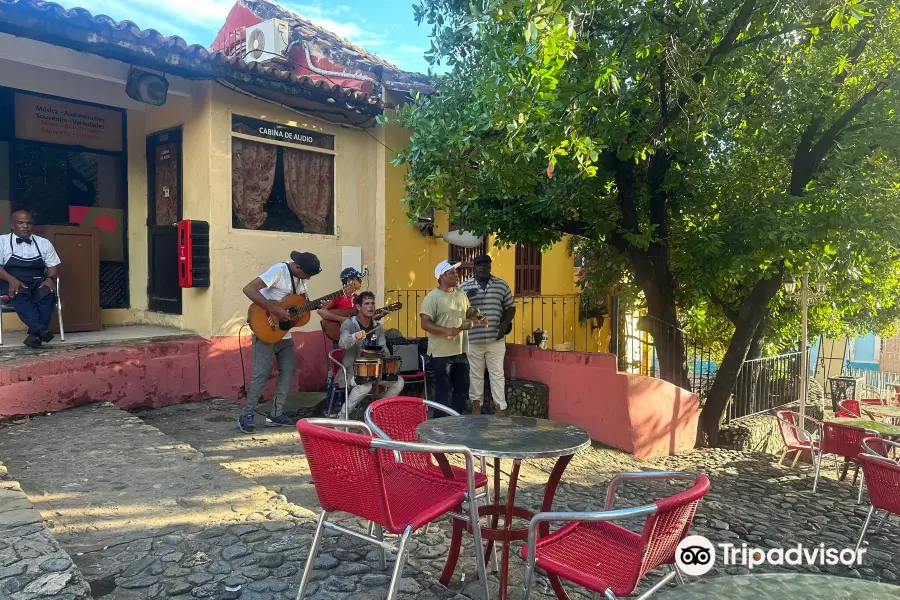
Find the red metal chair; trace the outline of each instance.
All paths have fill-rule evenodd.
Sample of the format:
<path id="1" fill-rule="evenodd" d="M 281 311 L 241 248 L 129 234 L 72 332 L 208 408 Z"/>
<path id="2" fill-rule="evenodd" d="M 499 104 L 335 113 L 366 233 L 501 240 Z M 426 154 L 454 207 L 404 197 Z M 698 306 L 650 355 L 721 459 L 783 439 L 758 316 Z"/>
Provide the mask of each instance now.
<path id="1" fill-rule="evenodd" d="M 815 419 L 787 410 L 776 411 L 776 418 L 785 449 L 778 463 L 780 466 L 789 452 L 796 452 L 791 467 L 792 469 L 804 451 L 809 451 L 813 457 L 818 448 L 818 441 L 812 438 L 816 437 L 821 438 L 821 423 Z M 803 422 L 813 424 L 817 432 L 812 434 L 799 424 Z"/>
<path id="2" fill-rule="evenodd" d="M 325 527 L 372 543 L 381 550 L 380 566 L 385 570 L 384 550 L 394 550 L 397 556 L 386 600 L 395 599 L 407 556 L 409 539 L 412 532 L 468 503 L 470 522 L 477 523 L 477 506 L 475 502 L 474 457 L 467 447 L 414 444 L 373 438 L 367 425 L 359 422 L 324 419 L 301 419 L 297 425 L 320 505 L 322 509 L 296 599 L 303 600 Z M 398 468 L 393 458 L 393 452 L 463 454 L 466 461 L 466 489 L 444 479 L 408 469 Z M 374 523 L 375 535 L 352 530 L 327 519 L 333 512 L 345 512 Z M 472 527 L 476 565 L 485 596 L 489 598 L 480 528 Z M 401 535 L 398 548 L 383 540 L 383 530 Z M 362 435 L 332 428 L 359 429 L 369 434 Z"/>
<path id="3" fill-rule="evenodd" d="M 428 409 L 431 408 L 452 416 L 460 416 L 458 412 L 444 405 L 414 397 L 401 396 L 377 400 L 367 407 L 364 418 L 366 423 L 379 438 L 414 443 L 420 442 L 416 432 L 416 427 L 427 420 Z M 446 473 L 432 456 L 419 453 L 400 453 L 401 462 L 406 466 L 423 471 L 438 477 L 446 477 L 465 485 L 465 469 L 448 465 L 451 473 Z M 482 471 L 475 474 L 475 485 L 477 490 L 488 485 L 488 478 L 486 474 L 485 462 L 482 457 L 481 462 Z"/>
<path id="4" fill-rule="evenodd" d="M 857 552 L 862 544 L 867 530 L 876 510 L 886 510 L 885 520 L 889 514 L 900 514 L 900 464 L 886 457 L 867 453 L 861 453 L 859 458 L 868 487 L 871 506 L 862 528 L 856 548 Z M 884 443 L 894 447 L 900 447 L 900 444 L 886 441 Z M 879 532 L 884 522 L 883 519 L 875 533 Z"/>
<path id="5" fill-rule="evenodd" d="M 838 477 L 841 479 L 839 458 L 845 458 L 845 466 L 852 462 L 856 465 L 853 482 L 855 484 L 859 469 L 858 456 L 865 451 L 862 442 L 865 437 L 881 437 L 878 432 L 862 428 L 845 425 L 835 422 L 823 422 L 822 427 L 822 433 L 817 460 L 813 490 L 815 494 L 820 476 L 822 462 L 826 454 L 835 461 Z M 858 500 L 860 504 L 864 482 L 861 478 Z"/>
<path id="6" fill-rule="evenodd" d="M 529 600 L 534 569 L 538 568 L 613 599 L 634 593 L 639 582 L 647 573 L 660 566 L 668 565 L 670 572 L 639 599 L 646 599 L 676 576 L 681 584 L 682 580 L 675 564 L 675 551 L 679 542 L 687 536 L 700 500 L 711 489 L 707 475 L 679 472 L 618 473 L 610 482 L 604 511 L 575 513 L 549 512 L 535 514 L 530 523 L 528 540 L 522 551 L 526 564 L 524 600 Z M 621 481 L 640 479 L 686 479 L 695 478 L 691 489 L 640 507 L 612 510 L 616 486 Z M 635 533 L 610 521 L 647 516 L 641 533 Z M 548 528 L 546 522 L 563 521 L 568 523 L 550 535 L 536 539 L 538 527 Z M 555 589 L 560 598 L 566 597 L 563 589 Z"/>
<path id="7" fill-rule="evenodd" d="M 844 399 L 838 402 L 838 410 L 835 415 L 835 417 L 857 419 L 861 418 L 860 405 L 860 400 Z"/>

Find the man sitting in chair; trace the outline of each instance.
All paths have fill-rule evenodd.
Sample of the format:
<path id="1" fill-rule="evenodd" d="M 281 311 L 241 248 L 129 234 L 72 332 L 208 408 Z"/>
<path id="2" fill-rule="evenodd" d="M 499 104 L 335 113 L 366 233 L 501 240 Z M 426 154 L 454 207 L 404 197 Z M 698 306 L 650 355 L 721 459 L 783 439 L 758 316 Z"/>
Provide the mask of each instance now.
<path id="1" fill-rule="evenodd" d="M 358 314 L 345 320 L 341 325 L 339 345 L 343 352 L 343 364 L 346 369 L 351 389 L 347 403 L 347 415 L 372 389 L 372 383 L 357 384 L 354 377 L 355 373 L 355 363 L 363 346 L 381 346 L 384 356 L 389 354 L 386 343 L 386 338 L 381 324 L 376 325 L 374 320 L 375 306 L 375 297 L 372 292 L 364 291 L 356 299 Z M 397 380 L 391 383 L 387 389 L 385 397 L 392 397 L 401 395 L 404 385 L 403 377 L 398 376 Z M 343 376 L 338 375 L 335 383 L 344 386 Z"/>
<path id="2" fill-rule="evenodd" d="M 61 261 L 49 240 L 32 234 L 33 222 L 32 214 L 26 210 L 18 210 L 11 215 L 11 234 L 0 238 L 0 293 L 9 295 L 9 303 L 27 328 L 27 336 L 23 344 L 35 349 L 52 340 L 54 336 L 48 328 L 56 301 L 56 287 L 57 267 Z"/>

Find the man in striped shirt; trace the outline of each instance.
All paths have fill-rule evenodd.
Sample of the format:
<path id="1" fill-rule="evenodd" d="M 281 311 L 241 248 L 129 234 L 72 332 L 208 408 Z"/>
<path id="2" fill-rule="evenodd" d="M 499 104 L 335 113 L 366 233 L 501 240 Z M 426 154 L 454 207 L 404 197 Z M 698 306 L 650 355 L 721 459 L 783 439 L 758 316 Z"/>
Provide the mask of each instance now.
<path id="1" fill-rule="evenodd" d="M 500 414 L 506 410 L 504 361 L 506 346 L 505 337 L 515 315 L 515 305 L 512 293 L 507 283 L 501 279 L 491 274 L 491 258 L 487 255 L 480 255 L 474 259 L 474 276 L 460 285 L 460 290 L 466 293 L 472 306 L 479 309 L 482 315 L 487 317 L 488 326 L 474 325 L 469 331 L 469 346 L 467 354 L 470 370 L 470 381 L 469 394 L 473 407 L 473 413 L 479 414 L 484 394 L 484 371 L 488 370 L 495 413 Z"/>

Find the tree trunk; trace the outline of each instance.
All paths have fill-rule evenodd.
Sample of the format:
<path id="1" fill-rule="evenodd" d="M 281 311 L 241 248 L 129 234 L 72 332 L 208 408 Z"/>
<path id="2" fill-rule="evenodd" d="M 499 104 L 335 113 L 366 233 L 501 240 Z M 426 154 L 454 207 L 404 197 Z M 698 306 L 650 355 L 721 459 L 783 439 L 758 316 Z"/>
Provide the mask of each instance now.
<path id="1" fill-rule="evenodd" d="M 757 283 L 748 297 L 741 306 L 735 326 L 735 330 L 721 365 L 717 371 L 716 376 L 701 414 L 698 435 L 698 444 L 714 447 L 718 444 L 719 425 L 740 369 L 752 344 L 754 336 L 767 313 L 767 305 L 779 290 L 782 279 L 783 268 L 778 274 Z"/>
<path id="2" fill-rule="evenodd" d="M 643 290 L 648 302 L 648 331 L 652 335 L 660 369 L 659 378 L 690 391 L 690 382 L 687 375 L 685 360 L 685 342 L 682 331 L 678 326 L 678 322 L 674 294 L 661 294 L 656 286 L 649 286 Z"/>

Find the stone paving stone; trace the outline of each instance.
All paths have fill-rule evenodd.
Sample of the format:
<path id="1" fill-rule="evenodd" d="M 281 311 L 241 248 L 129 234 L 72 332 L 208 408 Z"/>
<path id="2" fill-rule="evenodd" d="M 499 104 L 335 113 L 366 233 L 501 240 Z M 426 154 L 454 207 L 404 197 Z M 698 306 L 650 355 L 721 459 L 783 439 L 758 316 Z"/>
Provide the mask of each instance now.
<path id="1" fill-rule="evenodd" d="M 70 558 L 60 547 L 42 520 L 40 512 L 34 509 L 26 494 L 19 489 L 18 483 L 12 481 L 5 466 L 0 462 L 0 515 L 0 597 L 4 600 L 35 600 L 47 598 L 67 598 L 71 600 L 91 600 L 90 586 Z"/>
<path id="2" fill-rule="evenodd" d="M 168 506 L 178 518 L 148 526 L 137 515 L 129 528 L 102 535 L 89 531 L 74 533 L 76 523 L 56 514 L 52 499 L 41 504 L 65 533 L 61 539 L 84 554 L 74 557 L 91 581 L 112 585 L 104 600 L 221 598 L 226 582 L 241 586 L 241 600 L 289 600 L 295 597 L 316 523 L 309 517 L 320 510 L 314 505 L 293 506 L 309 493 L 294 495 L 289 485 L 281 495 L 262 490 L 258 502 L 239 506 L 225 520 L 218 511 L 205 520 L 182 520 L 181 515 L 197 514 L 195 507 L 177 503 Z M 574 457 L 554 501 L 553 510 L 601 510 L 609 479 L 617 471 L 682 470 L 708 473 L 713 487 L 698 508 L 692 532 L 706 536 L 715 543 L 769 547 L 824 543 L 853 547 L 868 507 L 866 496 L 856 505 L 856 488 L 829 475 L 813 496 L 811 470 L 807 464 L 793 469 L 775 466 L 776 456 L 719 450 L 700 450 L 675 457 L 644 461 L 597 446 Z M 360 540 L 327 531 L 310 578 L 309 598 L 317 600 L 363 600 L 384 598 L 395 558 L 388 553 L 388 571 L 378 570 L 378 552 Z M 436 582 L 449 548 L 450 522 L 444 518 L 411 540 L 409 562 L 400 585 L 402 600 L 479 599 L 470 537 L 465 537 L 459 565 L 448 589 Z M 196 498 L 204 485 L 222 496 L 224 489 L 250 489 L 256 485 L 247 460 L 222 473 L 209 467 L 207 458 L 179 442 L 176 428 L 163 436 L 127 421 L 139 433 L 136 452 L 154 452 L 164 473 L 154 480 L 188 482 Z M 896 583 L 900 572 L 900 526 L 891 519 L 878 535 L 869 533 L 867 560 L 858 569 L 825 565 L 797 567 L 755 567 L 752 572 L 817 572 Z M 47 571 L 20 570 L 17 552 L 36 553 L 45 539 L 8 542 L 0 536 L 0 584 L 11 595 L 44 578 L 42 585 L 58 585 L 51 567 L 62 567 L 61 555 L 44 556 L 36 565 L 46 565 Z M 553 461 L 535 461 L 522 464 L 518 502 L 534 511 L 539 507 Z M 616 507 L 644 504 L 684 489 L 684 482 L 655 481 L 624 484 L 616 495 Z M 88 483 L 72 477 L 82 493 L 98 490 L 113 502 L 119 493 L 140 485 L 116 470 L 100 469 Z M 518 598 L 524 569 L 517 542 L 511 550 L 510 598 Z M 532 598 L 547 600 L 555 597 L 544 576 L 537 577 Z M 709 577 L 750 573 L 744 566 L 717 564 Z M 46 530 L 39 522 L 14 528 L 20 539 Z M 168 498 L 168 489 L 151 487 L 140 489 L 148 497 Z M 572 600 L 589 599 L 584 590 L 565 584 Z M 365 529 L 365 522 L 350 517 L 337 517 L 345 525 Z M 660 576 L 652 573 L 638 587 L 646 591 Z M 496 574 L 488 575 L 493 597 L 498 589 Z M 86 451 L 117 453 L 118 447 L 91 450 L 83 439 Z M 642 523 L 630 520 L 624 525 L 636 530 Z M 114 483 L 124 484 L 126 489 L 112 490 Z M 4 552 L 14 560 L 3 565 Z M 30 494 L 31 479 L 22 479 Z M 510 464 L 501 466 L 506 479 Z M 119 464 L 108 456 L 106 465 Z M 397 535 L 385 537 L 396 544 Z"/>

